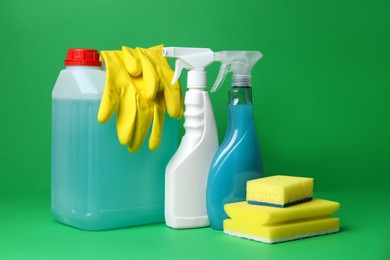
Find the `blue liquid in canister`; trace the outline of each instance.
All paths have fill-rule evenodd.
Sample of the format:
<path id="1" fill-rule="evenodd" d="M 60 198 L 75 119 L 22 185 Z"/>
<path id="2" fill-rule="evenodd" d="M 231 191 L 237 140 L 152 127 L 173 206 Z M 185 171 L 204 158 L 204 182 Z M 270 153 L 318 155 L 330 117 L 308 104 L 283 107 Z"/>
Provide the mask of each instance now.
<path id="1" fill-rule="evenodd" d="M 178 122 L 166 116 L 164 124 L 163 134 L 159 148 L 154 152 L 149 150 L 147 146 L 148 135 L 145 142 L 138 152 L 133 154 L 127 151 L 127 147 L 120 145 L 116 135 L 115 118 L 111 118 L 107 123 L 102 124 L 97 121 L 97 116 L 100 100 L 53 99 L 52 111 L 52 211 L 58 221 L 84 230 L 98 230 L 116 228 L 164 221 L 164 189 L 165 167 L 177 148 L 178 144 Z"/>
<path id="2" fill-rule="evenodd" d="M 223 220 L 228 218 L 224 210 L 224 204 L 246 200 L 246 181 L 262 177 L 262 164 L 260 151 L 254 123 L 252 105 L 250 104 L 229 104 L 228 109 L 229 119 L 227 131 L 224 140 L 214 156 L 209 172 L 207 188 L 207 211 L 212 229 L 223 230 Z"/>

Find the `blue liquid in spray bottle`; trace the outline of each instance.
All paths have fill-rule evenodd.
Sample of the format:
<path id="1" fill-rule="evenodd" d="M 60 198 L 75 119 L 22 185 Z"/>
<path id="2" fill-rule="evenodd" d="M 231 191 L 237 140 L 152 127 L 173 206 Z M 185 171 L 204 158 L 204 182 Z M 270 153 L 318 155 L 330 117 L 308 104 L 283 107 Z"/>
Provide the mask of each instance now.
<path id="1" fill-rule="evenodd" d="M 223 221 L 228 218 L 224 210 L 224 204 L 240 201 L 244 201 L 246 197 L 246 181 L 263 177 L 261 155 L 254 121 L 252 103 L 251 77 L 250 72 L 253 66 L 262 56 L 259 52 L 220 52 L 220 60 L 223 64 L 218 79 L 212 90 L 212 92 L 220 85 L 229 70 L 235 73 L 241 69 L 241 74 L 233 74 L 233 88 L 229 91 L 228 116 L 228 127 L 224 140 L 214 156 L 209 172 L 206 195 L 207 210 L 212 229 L 223 230 Z"/>

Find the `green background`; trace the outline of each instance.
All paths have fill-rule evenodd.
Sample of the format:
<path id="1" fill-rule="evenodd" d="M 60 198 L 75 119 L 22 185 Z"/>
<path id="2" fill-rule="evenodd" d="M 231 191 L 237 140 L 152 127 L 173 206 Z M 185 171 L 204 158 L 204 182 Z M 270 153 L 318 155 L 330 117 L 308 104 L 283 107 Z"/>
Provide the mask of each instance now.
<path id="1" fill-rule="evenodd" d="M 390 259 L 389 238 L 390 234 L 389 177 L 390 145 L 390 1 L 378 0 L 364 1 L 330 0 L 326 1 L 290 0 L 212 1 L 208 0 L 186 1 L 171 0 L 159 1 L 124 0 L 12 1 L 0 1 L 0 45 L 1 49 L 0 76 L 0 259 L 138 259 L 142 258 L 203 259 L 213 258 L 300 259 Z M 208 47 L 214 50 L 259 50 L 265 55 L 253 69 L 253 95 L 256 125 L 263 155 L 265 175 L 280 174 L 315 177 L 315 196 L 340 202 L 341 232 L 332 235 L 273 245 L 267 245 L 228 236 L 207 228 L 192 230 L 172 230 L 161 224 L 101 232 L 85 232 L 56 223 L 50 212 L 50 171 L 51 91 L 63 63 L 67 49 L 71 47 L 84 47 L 100 49 L 119 49 L 122 45 L 148 47 L 162 43 L 169 46 Z M 226 82 L 220 91 L 211 95 L 221 141 L 225 132 L 227 120 L 226 110 L 227 90 L 230 82 Z M 218 63 L 209 67 L 209 86 L 213 83 L 218 71 Z"/>

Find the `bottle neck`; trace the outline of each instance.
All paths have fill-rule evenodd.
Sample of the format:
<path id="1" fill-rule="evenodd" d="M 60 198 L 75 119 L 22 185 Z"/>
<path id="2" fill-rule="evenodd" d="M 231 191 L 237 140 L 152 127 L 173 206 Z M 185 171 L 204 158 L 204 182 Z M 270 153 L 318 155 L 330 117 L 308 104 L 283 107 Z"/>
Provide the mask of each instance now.
<path id="1" fill-rule="evenodd" d="M 190 89 L 205 89 L 207 84 L 207 75 L 205 71 L 192 70 L 188 72 L 187 77 L 187 87 Z"/>
<path id="2" fill-rule="evenodd" d="M 242 134 L 248 129 L 254 126 L 253 121 L 252 95 L 252 91 L 251 87 L 244 86 L 246 87 L 232 87 L 229 92 L 228 113 L 228 131 L 232 131 L 238 129 L 245 130 L 239 132 Z"/>
<path id="3" fill-rule="evenodd" d="M 229 99 L 228 104 L 231 105 L 237 105 L 252 104 L 252 91 L 251 87 L 247 86 L 234 87 L 234 86 L 228 91 Z"/>

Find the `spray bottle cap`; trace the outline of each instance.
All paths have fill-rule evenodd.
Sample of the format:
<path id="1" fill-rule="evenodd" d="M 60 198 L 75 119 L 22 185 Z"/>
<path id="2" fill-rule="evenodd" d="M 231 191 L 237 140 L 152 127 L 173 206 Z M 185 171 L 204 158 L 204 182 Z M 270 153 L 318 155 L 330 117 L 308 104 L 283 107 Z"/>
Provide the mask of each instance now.
<path id="1" fill-rule="evenodd" d="M 228 72 L 233 72 L 232 82 L 232 86 L 238 86 L 236 87 L 245 86 L 251 86 L 251 72 L 253 67 L 257 61 L 261 59 L 263 55 L 258 51 L 223 51 L 215 53 L 215 60 L 222 63 L 216 81 L 212 87 L 211 92 L 215 92 L 223 83 L 226 77 Z"/>
<path id="2" fill-rule="evenodd" d="M 190 88 L 205 88 L 207 81 L 205 68 L 213 62 L 214 62 L 214 53 L 211 49 L 205 48 L 193 48 L 171 47 L 165 47 L 162 51 L 162 55 L 168 57 L 173 57 L 177 58 L 175 65 L 175 71 L 174 76 L 172 80 L 173 85 L 179 78 L 183 68 L 188 69 L 187 86 Z"/>

